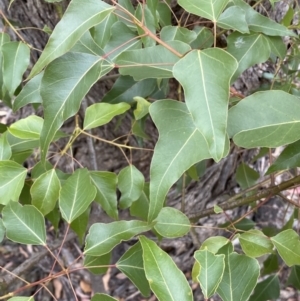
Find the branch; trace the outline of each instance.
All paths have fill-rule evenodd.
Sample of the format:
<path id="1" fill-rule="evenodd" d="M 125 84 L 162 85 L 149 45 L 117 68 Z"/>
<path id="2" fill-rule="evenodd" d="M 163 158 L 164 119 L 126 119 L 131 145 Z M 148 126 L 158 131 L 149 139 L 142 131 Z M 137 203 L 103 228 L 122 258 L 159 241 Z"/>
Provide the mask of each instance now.
<path id="1" fill-rule="evenodd" d="M 234 209 L 243 205 L 246 205 L 259 200 L 263 198 L 270 197 L 274 196 L 283 191 L 293 186 L 298 185 L 300 184 L 300 176 L 297 176 L 293 178 L 278 185 L 273 186 L 258 192 L 257 194 L 253 195 L 243 198 L 240 199 L 230 198 L 226 201 L 225 202 L 218 205 L 220 207 L 224 210 Z M 205 217 L 215 214 L 216 214 L 213 207 L 189 215 L 189 219 L 193 222 L 195 222 L 199 219 Z"/>

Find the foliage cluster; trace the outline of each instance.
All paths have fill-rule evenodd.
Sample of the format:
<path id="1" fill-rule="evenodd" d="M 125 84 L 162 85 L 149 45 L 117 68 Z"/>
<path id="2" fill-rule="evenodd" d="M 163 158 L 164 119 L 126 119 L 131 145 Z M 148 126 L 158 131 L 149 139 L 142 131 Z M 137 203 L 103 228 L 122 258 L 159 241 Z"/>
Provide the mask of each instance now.
<path id="1" fill-rule="evenodd" d="M 184 24 L 172 25 L 170 1 L 147 0 L 133 6 L 130 0 L 111 1 L 111 5 L 99 0 L 72 0 L 53 32 L 37 63 L 33 66 L 24 87 L 20 88 L 23 75 L 29 66 L 30 48 L 24 41 L 15 42 L 4 32 L 0 34 L 0 100 L 15 111 L 29 104 L 43 107 L 43 118 L 33 114 L 8 126 L 0 123 L 0 202 L 1 206 L 0 241 L 5 238 L 23 244 L 42 245 L 60 262 L 47 245 L 45 220 L 51 221 L 56 229 L 61 218 L 71 227 L 84 242 L 84 266 L 96 273 L 103 273 L 110 264 L 110 253 L 120 242 L 138 236 L 138 241 L 114 265 L 133 282 L 145 297 L 152 291 L 160 301 L 174 300 L 185 301 L 194 300 L 190 284 L 171 258 L 148 235 L 172 239 L 186 235 L 194 226 L 184 212 L 165 206 L 166 195 L 172 186 L 198 163 L 208 159 L 218 162 L 228 155 L 233 144 L 245 149 L 286 147 L 275 163 L 267 171 L 264 183 L 270 182 L 270 186 L 257 192 L 258 173 L 246 164 L 239 166 L 238 182 L 245 190 L 229 202 L 209 210 L 204 214 L 223 214 L 224 210 L 248 203 L 252 204 L 300 184 L 300 177 L 295 175 L 289 180 L 278 185 L 274 184 L 275 176 L 285 170 L 300 166 L 299 150 L 300 142 L 300 111 L 298 67 L 300 62 L 299 42 L 296 30 L 300 26 L 292 20 L 299 12 L 298 4 L 291 5 L 280 24 L 260 14 L 243 0 L 178 0 L 179 5 L 187 12 L 206 20 L 206 26 Z M 194 254 L 193 281 L 199 282 L 205 299 L 217 294 L 224 300 L 266 300 L 278 298 L 280 286 L 277 274 L 282 266 L 280 259 L 291 269 L 288 283 L 300 290 L 300 247 L 299 234 L 292 228 L 298 213 L 296 209 L 282 230 L 272 234 L 254 227 L 254 223 L 247 229 L 241 221 L 231 222 L 232 238 L 209 237 Z M 146 119 L 151 117 L 160 134 L 151 161 L 150 182 L 146 183 L 143 174 L 131 163 L 117 174 L 101 170 L 89 170 L 83 166 L 68 175 L 58 168 L 58 162 L 52 165 L 48 153 L 49 145 L 67 135 L 61 129 L 66 120 L 76 115 L 83 99 L 93 85 L 114 69 L 118 69 L 119 76 L 111 90 L 102 100 L 86 109 L 82 127 L 78 121 L 61 155 L 66 155 L 80 135 L 92 135 L 93 139 L 102 139 L 91 134 L 90 130 L 103 126 L 119 115 L 131 114 L 133 122 L 132 133 L 141 139 L 145 138 L 144 129 Z M 278 66 L 268 88 L 243 98 L 230 86 L 248 67 L 270 60 Z M 99 204 L 108 216 L 116 220 L 110 223 L 95 223 L 88 227 L 88 218 L 92 202 Z M 184 99 L 166 99 L 169 78 L 175 78 L 184 92 Z M 62 273 L 50 275 L 38 283 L 42 289 L 49 280 L 72 272 L 72 267 L 62 267 Z M 34 154 L 36 162 L 29 177 L 23 163 Z M 119 220 L 119 209 L 129 209 L 133 220 Z M 34 297 L 14 297 L 14 292 L 6 296 L 10 301 L 23 300 L 34 300 Z M 96 294 L 91 300 L 116 300 L 104 294 Z M 238 240 L 243 252 L 238 254 L 232 243 L 233 239 Z M 121 149 L 134 147 L 107 140 Z M 226 40 L 226 48 L 219 46 L 219 39 Z M 267 275 L 266 279 L 257 284 L 260 275 Z M 116 194 L 117 188 L 122 195 L 118 201 Z M 266 257 L 261 266 L 257 258 Z M 294 206 L 300 206 L 291 200 Z"/>

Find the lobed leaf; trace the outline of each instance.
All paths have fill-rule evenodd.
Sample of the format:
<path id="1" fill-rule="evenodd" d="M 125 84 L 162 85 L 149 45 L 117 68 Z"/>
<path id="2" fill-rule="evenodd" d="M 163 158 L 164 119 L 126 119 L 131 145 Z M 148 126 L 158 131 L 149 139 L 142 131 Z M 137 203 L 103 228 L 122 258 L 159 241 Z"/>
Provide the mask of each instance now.
<path id="1" fill-rule="evenodd" d="M 226 132 L 230 82 L 231 78 L 236 70 L 237 66 L 237 62 L 233 57 L 223 50 L 215 48 L 213 49 L 206 49 L 202 51 L 193 51 L 189 53 L 174 65 L 173 72 L 174 76 L 180 83 L 183 87 L 185 92 L 185 98 L 187 107 L 191 114 L 196 127 L 204 137 L 208 145 L 211 156 L 216 161 L 220 161 L 223 156 L 228 140 Z"/>
<path id="2" fill-rule="evenodd" d="M 192 117 L 185 104 L 170 100 L 160 100 L 151 105 L 149 111 L 152 118 L 159 132 L 159 138 L 155 147 L 150 169 L 150 199 L 148 219 L 150 221 L 156 218 L 162 208 L 168 191 L 175 182 L 180 178 L 183 173 L 196 163 L 210 157 L 205 139 L 203 137 L 194 124 Z"/>

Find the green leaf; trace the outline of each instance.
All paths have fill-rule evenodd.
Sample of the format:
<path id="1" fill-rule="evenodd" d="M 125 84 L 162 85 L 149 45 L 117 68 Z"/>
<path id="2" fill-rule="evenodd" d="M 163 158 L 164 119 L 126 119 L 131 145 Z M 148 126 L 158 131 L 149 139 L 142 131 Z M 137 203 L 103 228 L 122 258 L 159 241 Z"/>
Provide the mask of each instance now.
<path id="1" fill-rule="evenodd" d="M 82 214 L 88 207 L 93 200 L 96 194 L 96 190 L 90 179 L 88 169 L 77 169 L 66 181 L 60 190 L 59 205 L 61 212 L 62 216 L 69 224 Z"/>
<path id="2" fill-rule="evenodd" d="M 200 265 L 200 272 L 196 279 L 200 282 L 200 286 L 204 295 L 205 299 L 207 299 L 215 293 L 218 287 L 223 276 L 224 271 L 225 267 L 225 260 L 224 262 L 225 254 L 217 255 L 211 253 L 206 249 L 204 250 L 196 251 L 194 255 L 195 258 Z"/>
<path id="3" fill-rule="evenodd" d="M 16 242 L 24 244 L 42 245 L 46 245 L 46 236 L 45 221 L 43 216 L 34 206 L 30 205 L 21 206 L 18 202 L 11 202 L 2 210 L 3 222 L 6 229 L 6 234 L 9 239 Z"/>
<path id="4" fill-rule="evenodd" d="M 264 261 L 263 265 L 263 269 L 261 275 L 268 275 L 272 273 L 277 272 L 279 269 L 279 264 L 278 259 L 279 257 L 277 253 L 267 256 L 269 257 Z"/>
<path id="5" fill-rule="evenodd" d="M 162 27 L 166 26 L 171 25 L 172 21 L 171 20 L 171 12 L 167 3 L 159 2 L 157 8 L 157 13 L 159 18 L 159 22 L 161 26 Z"/>
<path id="6" fill-rule="evenodd" d="M 257 284 L 254 291 L 253 295 L 250 297 L 249 301 L 260 301 L 275 300 L 279 298 L 280 296 L 280 285 L 279 280 L 277 275 L 274 275 L 269 277 Z"/>
<path id="7" fill-rule="evenodd" d="M 41 71 L 48 64 L 55 59 L 69 51 L 87 30 L 98 24 L 109 14 L 115 9 L 111 6 L 102 1 L 92 0 L 88 0 L 83 2 L 80 0 L 72 0 L 62 18 L 53 31 L 46 46 L 39 59 L 31 71 L 29 79 L 33 77 Z"/>
<path id="8" fill-rule="evenodd" d="M 84 262 L 84 266 L 87 267 L 90 272 L 96 275 L 98 275 L 106 273 L 108 269 L 108 265 L 110 264 L 111 257 L 111 253 L 108 253 L 101 256 L 88 256 L 90 255 L 85 256 Z"/>
<path id="9" fill-rule="evenodd" d="M 142 219 L 142 220 L 147 221 L 148 214 L 149 210 L 149 183 L 145 183 L 144 188 L 140 197 L 139 198 L 139 199 L 134 202 L 133 203 L 130 208 L 130 214 L 133 216 L 135 216 Z"/>
<path id="10" fill-rule="evenodd" d="M 236 253 L 232 253 L 225 256 L 225 267 L 224 274 L 222 280 L 219 285 L 217 292 L 223 301 L 245 301 L 249 298 L 252 291 L 255 287 L 258 279 L 259 273 L 259 265 L 257 260 L 246 256 L 247 255 L 240 255 Z"/>
<path id="11" fill-rule="evenodd" d="M 185 104 L 170 100 L 160 100 L 151 105 L 149 110 L 152 118 L 159 132 L 159 139 L 155 147 L 150 170 L 150 203 L 148 220 L 151 221 L 157 216 L 162 208 L 168 191 L 175 182 L 180 178 L 183 173 L 196 163 L 210 157 L 205 140 L 194 124 L 192 117 Z"/>
<path id="12" fill-rule="evenodd" d="M 94 171 L 90 171 L 90 175 L 92 182 L 95 186 L 97 191 L 95 198 L 95 201 L 100 204 L 103 209 L 110 217 L 114 219 L 118 219 L 117 200 L 116 190 L 117 184 L 117 176 L 115 173 L 109 172 Z"/>
<path id="13" fill-rule="evenodd" d="M 227 41 L 227 51 L 237 59 L 238 63 L 238 68 L 235 73 L 233 77 L 231 82 L 232 82 L 248 68 L 258 63 L 264 62 L 269 58 L 270 54 L 270 47 L 268 41 L 263 34 L 254 33 L 248 34 L 242 34 L 235 32 L 228 36 Z"/>
<path id="14" fill-rule="evenodd" d="M 44 215 L 46 215 L 53 210 L 59 197 L 59 192 L 61 187 L 60 182 L 57 176 L 55 169 L 51 169 L 41 175 L 36 179 L 31 187 L 30 191 L 32 198 L 32 204 Z"/>
<path id="15" fill-rule="evenodd" d="M 258 172 L 251 168 L 246 164 L 245 163 L 241 163 L 238 167 L 236 173 L 236 180 L 242 189 L 245 189 L 250 187 L 254 185 L 260 177 Z"/>
<path id="16" fill-rule="evenodd" d="M 146 116 L 149 112 L 149 108 L 151 104 L 150 102 L 149 102 L 145 99 L 141 97 L 137 96 L 138 97 L 134 97 L 134 101 L 136 101 L 137 105 L 135 110 L 134 111 L 134 116 L 136 120 L 139 120 Z"/>
<path id="17" fill-rule="evenodd" d="M 272 53 L 278 57 L 283 60 L 285 58 L 287 51 L 287 47 L 282 38 L 280 37 L 265 36 L 269 44 L 271 52 Z"/>
<path id="18" fill-rule="evenodd" d="M 136 201 L 140 196 L 143 190 L 145 180 L 143 174 L 133 165 L 129 165 L 121 170 L 118 176 L 118 187 L 121 193 L 121 197 L 119 203 L 121 209 L 123 209 L 127 208 L 131 206 L 132 202 Z"/>
<path id="19" fill-rule="evenodd" d="M 28 139 L 32 140 L 39 139 L 41 130 L 42 130 L 43 122 L 44 122 L 42 118 L 35 115 L 31 115 L 23 119 L 21 119 L 12 124 L 8 129 L 11 134 L 16 137 L 22 139 Z"/>
<path id="20" fill-rule="evenodd" d="M 83 35 L 70 50 L 70 52 L 76 52 L 85 53 L 97 56 L 102 56 L 105 54 L 103 49 L 99 47 L 99 46 L 94 40 L 92 37 L 90 32 L 88 31 L 83 34 Z"/>
<path id="21" fill-rule="evenodd" d="M 84 124 L 84 130 L 90 129 L 101 126 L 108 123 L 109 122 L 116 116 L 124 113 L 130 109 L 130 105 L 126 103 L 111 104 L 107 103 L 98 103 L 92 105 L 88 107 L 85 113 Z"/>
<path id="22" fill-rule="evenodd" d="M 103 97 L 102 102 L 110 103 L 114 104 L 115 103 L 119 103 L 124 102 L 132 104 L 134 103 L 134 97 L 138 96 L 145 98 L 149 96 L 153 93 L 157 86 L 157 79 L 147 79 L 140 81 L 134 81 L 132 77 L 128 76 L 120 76 L 116 81 L 113 86 L 111 90 Z"/>
<path id="23" fill-rule="evenodd" d="M 118 301 L 118 300 L 106 294 L 100 293 L 96 293 L 91 299 L 91 301 Z"/>
<path id="24" fill-rule="evenodd" d="M 259 257 L 265 254 L 271 253 L 273 249 L 273 245 L 268 237 L 265 236 L 261 231 L 257 230 L 250 230 L 239 235 L 239 240 L 242 248 L 245 254 L 250 257 Z"/>
<path id="25" fill-rule="evenodd" d="M 111 37 L 109 41 L 106 45 L 104 49 L 105 54 L 106 52 L 106 57 L 108 57 L 111 61 L 115 61 L 118 56 L 122 53 L 127 50 L 138 49 L 140 49 L 142 45 L 141 41 L 138 36 L 137 33 L 134 32 L 127 26 L 122 22 L 117 22 L 112 26 L 111 31 Z"/>
<path id="26" fill-rule="evenodd" d="M 230 6 L 232 7 L 227 8 L 220 16 L 218 19 L 217 24 L 220 27 L 226 29 L 232 29 L 236 30 L 241 33 L 249 33 L 249 29 L 247 24 L 245 12 L 240 8 L 235 6 Z"/>
<path id="27" fill-rule="evenodd" d="M 272 241 L 279 254 L 284 261 L 289 267 L 295 265 L 300 265 L 300 253 L 299 255 L 300 245 L 299 236 L 294 230 L 290 229 L 283 231 L 273 237 L 271 237 L 271 241 Z"/>
<path id="28" fill-rule="evenodd" d="M 136 80 L 140 80 L 148 78 L 169 78 L 173 77 L 172 70 L 173 66 L 179 59 L 179 57 L 163 46 L 159 45 L 157 46 L 149 47 L 142 49 L 132 50 L 126 51 L 120 54 L 116 60 L 116 64 L 118 65 L 120 74 L 124 75 L 128 75 L 132 76 Z M 171 41 L 167 44 L 174 49 L 182 55 L 191 50 L 190 46 L 182 42 L 178 41 Z"/>
<path id="29" fill-rule="evenodd" d="M 7 138 L 8 142 L 11 147 L 13 154 L 25 151 L 32 150 L 35 148 L 37 148 L 39 145 L 39 140 L 35 139 L 34 140 L 22 139 L 16 137 L 7 132 Z"/>
<path id="30" fill-rule="evenodd" d="M 134 236 L 140 233 L 145 232 L 151 229 L 151 227 L 148 223 L 140 221 L 133 221 L 121 221 L 113 222 L 108 224 L 98 223 L 93 224 L 90 229 L 86 239 L 86 244 L 84 254 L 94 256 L 100 256 L 105 254 L 109 252 L 117 245 L 122 241 L 131 239 Z"/>
<path id="31" fill-rule="evenodd" d="M 164 207 L 164 209 L 163 207 L 155 220 L 154 220 L 156 223 L 154 227 L 157 232 L 162 236 L 164 237 L 171 238 L 181 237 L 188 233 L 191 227 L 190 221 L 189 220 L 185 214 L 184 214 L 180 211 L 174 208 L 168 207 Z"/>
<path id="32" fill-rule="evenodd" d="M 219 161 L 223 156 L 226 144 L 228 139 L 226 133 L 229 95 L 230 81 L 237 67 L 236 60 L 224 50 L 213 48 L 200 51 L 195 50 L 189 53 L 176 64 L 173 69 L 174 76 L 184 88 L 186 104 L 196 126 L 205 138 L 207 142 L 211 155 L 215 161 Z M 197 85 L 193 84 L 197 81 Z"/>
<path id="33" fill-rule="evenodd" d="M 200 26 L 195 26 L 193 29 L 193 31 L 195 31 L 197 35 L 196 39 L 189 45 L 193 48 L 191 49 L 204 49 L 212 46 L 214 41 L 214 38 L 212 32 L 208 28 Z"/>
<path id="34" fill-rule="evenodd" d="M 81 215 L 74 219 L 70 225 L 71 229 L 76 233 L 79 239 L 79 243 L 82 245 L 84 242 L 84 240 L 86 233 L 88 225 L 90 213 L 90 207 L 81 214 Z"/>
<path id="35" fill-rule="evenodd" d="M 267 17 L 263 16 L 257 12 L 249 5 L 244 1 L 242 0 L 233 0 L 233 3 L 238 7 L 239 7 L 244 10 L 245 14 L 246 14 L 246 18 L 250 31 L 259 32 L 263 33 L 270 36 L 292 36 L 296 37 L 296 34 L 289 30 L 284 26 L 279 24 Z"/>
<path id="36" fill-rule="evenodd" d="M 0 204 L 4 205 L 8 204 L 10 200 L 17 202 L 23 187 L 27 172 L 27 169 L 15 162 L 6 160 L 8 161 L 0 161 Z"/>
<path id="37" fill-rule="evenodd" d="M 41 134 L 42 161 L 45 161 L 47 149 L 50 143 L 53 139 L 57 131 L 68 118 L 76 114 L 79 109 L 82 98 L 84 97 L 91 87 L 99 78 L 112 69 L 112 66 L 110 65 L 100 57 L 82 53 L 69 53 L 57 59 L 46 68 L 42 81 L 41 91 L 41 95 L 43 99 L 44 115 L 45 120 Z"/>
<path id="38" fill-rule="evenodd" d="M 287 282 L 288 285 L 291 285 L 297 289 L 300 290 L 300 267 L 299 265 L 297 266 L 293 266 L 291 269 L 291 271 L 288 279 Z"/>
<path id="39" fill-rule="evenodd" d="M 216 254 L 219 250 L 220 249 L 227 244 L 231 242 L 226 238 L 221 236 L 212 236 L 214 237 L 210 237 L 203 242 L 200 248 L 200 250 L 207 250 L 214 254 Z"/>
<path id="40" fill-rule="evenodd" d="M 29 47 L 25 44 L 21 42 L 10 42 L 2 45 L 1 50 L 2 48 L 3 60 L 3 69 L 2 67 L 3 75 L 3 83 L 9 94 L 11 97 L 15 91 L 22 81 L 23 75 L 29 65 L 30 53 Z"/>
<path id="41" fill-rule="evenodd" d="M 233 137 L 234 142 L 238 145 L 245 148 L 262 147 L 276 147 L 291 143 L 300 139 L 300 121 L 299 114 L 297 113 L 300 108 L 299 98 L 282 91 L 267 91 L 263 92 L 257 92 L 243 99 L 235 106 L 229 110 L 228 127 L 228 132 L 230 137 Z"/>
<path id="42" fill-rule="evenodd" d="M 28 104 L 33 103 L 42 103 L 42 99 L 40 93 L 41 81 L 44 74 L 44 72 L 42 72 L 36 76 L 29 81 L 27 83 L 23 88 L 19 94 L 18 94 L 13 103 L 13 108 L 14 112 Z"/>
<path id="43" fill-rule="evenodd" d="M 151 289 L 156 296 L 160 301 L 189 301 L 193 300 L 193 296 L 192 291 L 184 275 L 178 268 L 174 262 L 169 255 L 157 246 L 156 243 L 148 239 L 144 236 L 140 236 L 140 241 L 142 246 L 143 252 L 143 256 L 145 273 L 150 285 Z"/>
<path id="44" fill-rule="evenodd" d="M 3 223 L 3 219 L 1 217 L 0 219 L 0 244 L 3 240 L 5 235 L 5 228 Z"/>
<path id="45" fill-rule="evenodd" d="M 228 3 L 230 1 L 228 0 L 220 0 L 216 1 L 212 0 L 179 0 L 178 3 L 181 6 L 188 12 L 210 20 L 214 22 L 216 22 Z"/>
<path id="46" fill-rule="evenodd" d="M 143 260 L 143 251 L 140 242 L 137 242 L 136 244 L 126 251 L 116 264 L 116 267 L 121 271 L 133 282 L 144 297 L 148 297 L 150 294 L 150 289 L 148 281 L 145 274 Z"/>
<path id="47" fill-rule="evenodd" d="M 118 19 L 116 15 L 112 13 L 111 13 L 106 16 L 106 17 L 101 23 L 95 26 L 92 30 L 92 34 L 93 38 L 98 45 L 103 49 L 105 47 L 111 36 L 111 29 L 114 24 L 118 21 Z"/>
<path id="48" fill-rule="evenodd" d="M 138 3 L 135 14 L 135 17 L 142 22 L 145 27 L 151 32 L 155 35 L 156 33 L 156 16 L 152 14 L 149 8 L 148 7 L 148 1 L 147 4 L 145 2 L 144 4 Z M 146 36 L 142 36 L 141 39 L 145 48 L 148 47 L 155 46 L 156 42 L 154 39 L 147 35 Z M 137 25 L 137 30 L 139 35 L 144 35 L 145 31 Z"/>
<path id="49" fill-rule="evenodd" d="M 166 41 L 164 42 L 177 40 L 183 42 L 187 44 L 189 44 L 197 38 L 197 35 L 195 31 L 192 31 L 186 28 L 177 26 L 166 26 L 164 27 L 163 27 L 160 33 L 160 36 L 161 40 Z"/>
<path id="50" fill-rule="evenodd" d="M 271 165 L 266 173 L 266 175 L 270 174 L 276 171 L 289 169 L 297 167 L 300 167 L 300 154 L 299 150 L 300 146 L 300 140 L 299 140 L 287 146 L 272 165 Z"/>
<path id="51" fill-rule="evenodd" d="M 5 133 L 0 136 L 0 161 L 7 160 L 9 160 L 12 154 L 11 148 L 7 140 L 7 136 L 6 133 Z"/>

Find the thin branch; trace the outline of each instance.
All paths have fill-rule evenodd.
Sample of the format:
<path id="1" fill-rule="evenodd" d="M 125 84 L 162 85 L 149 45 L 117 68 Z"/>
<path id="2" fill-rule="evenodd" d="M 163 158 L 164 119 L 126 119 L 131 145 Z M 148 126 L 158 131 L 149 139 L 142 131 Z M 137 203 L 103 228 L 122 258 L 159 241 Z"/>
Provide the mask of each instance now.
<path id="1" fill-rule="evenodd" d="M 246 205 L 259 200 L 263 198 L 275 196 L 276 195 L 283 191 L 296 185 L 300 185 L 300 176 L 297 176 L 293 178 L 278 185 L 275 185 L 257 193 L 257 194 L 246 197 L 239 199 L 230 198 L 225 202 L 221 204 L 217 205 L 220 207 L 224 210 L 234 209 L 243 205 Z M 205 209 L 200 212 L 196 212 L 189 215 L 189 217 L 191 221 L 195 221 L 203 217 L 206 217 L 215 214 L 213 206 L 212 208 Z"/>

